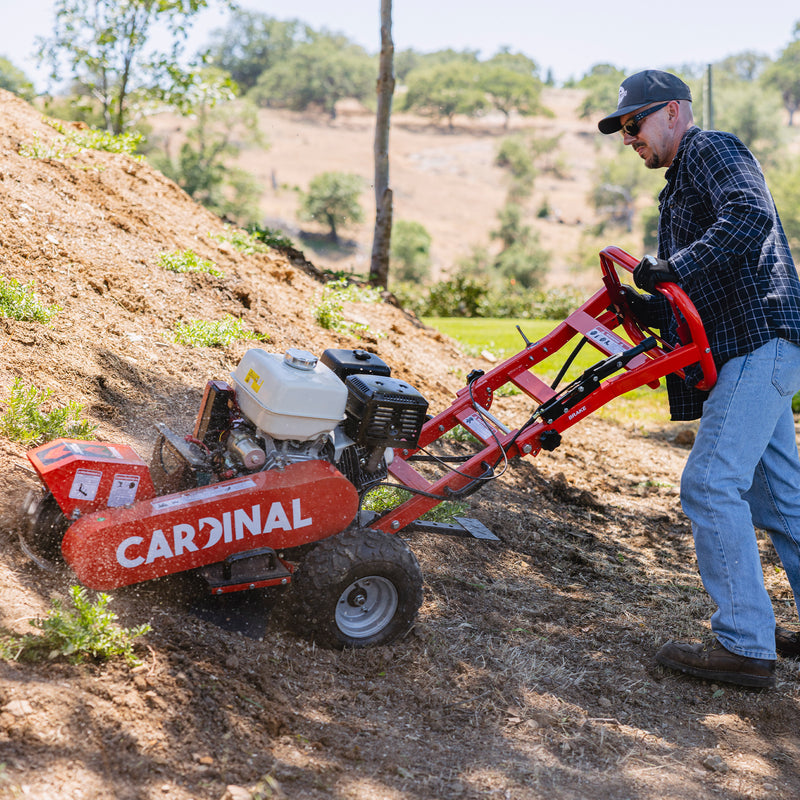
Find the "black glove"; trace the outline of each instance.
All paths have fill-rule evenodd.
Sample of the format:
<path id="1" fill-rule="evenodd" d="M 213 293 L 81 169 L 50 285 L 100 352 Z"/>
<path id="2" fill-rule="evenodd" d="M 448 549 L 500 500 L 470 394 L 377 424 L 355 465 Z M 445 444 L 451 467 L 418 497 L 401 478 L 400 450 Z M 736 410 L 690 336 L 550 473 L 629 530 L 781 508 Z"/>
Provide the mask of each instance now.
<path id="1" fill-rule="evenodd" d="M 650 306 L 646 298 L 641 295 L 630 286 L 622 285 L 620 288 L 620 296 L 623 303 L 626 304 L 630 312 L 639 324 L 645 327 L 649 327 L 652 323 L 651 318 L 652 316 Z"/>
<path id="2" fill-rule="evenodd" d="M 670 268 L 668 261 L 657 258 L 651 255 L 645 255 L 634 270 L 633 275 L 634 282 L 637 287 L 652 294 L 655 292 L 655 284 L 661 282 L 673 282 L 677 281 L 677 277 Z"/>

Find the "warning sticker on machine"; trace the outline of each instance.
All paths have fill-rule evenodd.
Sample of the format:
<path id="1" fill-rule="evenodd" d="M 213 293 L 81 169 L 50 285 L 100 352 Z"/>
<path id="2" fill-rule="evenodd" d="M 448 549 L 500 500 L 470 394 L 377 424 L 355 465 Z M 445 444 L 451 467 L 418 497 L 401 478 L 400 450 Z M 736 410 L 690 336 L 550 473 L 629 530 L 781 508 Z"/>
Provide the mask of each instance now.
<path id="1" fill-rule="evenodd" d="M 492 430 L 483 420 L 477 412 L 463 419 L 462 425 L 482 440 L 489 439 L 492 435 Z"/>
<path id="2" fill-rule="evenodd" d="M 624 352 L 630 347 L 620 338 L 607 329 L 598 327 L 595 327 L 585 334 L 587 338 L 594 342 L 610 355 L 619 354 Z"/>
<path id="3" fill-rule="evenodd" d="M 245 479 L 232 483 L 227 483 L 200 489 L 193 490 L 188 494 L 179 494 L 165 499 L 152 502 L 152 510 L 157 511 L 165 511 L 173 508 L 177 508 L 201 501 L 205 501 L 217 498 L 250 488 L 254 488 L 256 484 L 250 479 Z"/>
<path id="4" fill-rule="evenodd" d="M 99 471 L 78 469 L 75 474 L 68 498 L 88 501 L 92 501 L 95 499 L 103 473 Z"/>
<path id="5" fill-rule="evenodd" d="M 107 503 L 109 507 L 118 507 L 128 505 L 134 502 L 139 484 L 140 480 L 140 476 L 136 475 L 125 475 L 119 474 L 114 476 L 112 485 Z"/>

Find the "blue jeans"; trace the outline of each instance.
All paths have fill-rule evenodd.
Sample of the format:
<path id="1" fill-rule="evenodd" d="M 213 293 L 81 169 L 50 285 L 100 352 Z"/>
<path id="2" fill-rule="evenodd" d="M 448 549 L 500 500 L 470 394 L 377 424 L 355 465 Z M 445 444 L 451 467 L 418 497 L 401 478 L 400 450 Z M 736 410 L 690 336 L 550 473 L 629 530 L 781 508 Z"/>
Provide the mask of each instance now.
<path id="1" fill-rule="evenodd" d="M 775 619 L 771 601 L 765 587 L 754 526 L 767 531 L 781 560 L 798 605 L 800 601 L 800 469 L 791 400 L 800 387 L 800 347 L 782 339 L 773 339 L 752 353 L 728 361 L 721 368 L 717 382 L 706 401 L 696 438 L 681 479 L 681 503 L 692 524 L 698 565 L 705 588 L 717 606 L 710 623 L 720 643 L 734 653 L 752 658 L 775 659 Z"/>

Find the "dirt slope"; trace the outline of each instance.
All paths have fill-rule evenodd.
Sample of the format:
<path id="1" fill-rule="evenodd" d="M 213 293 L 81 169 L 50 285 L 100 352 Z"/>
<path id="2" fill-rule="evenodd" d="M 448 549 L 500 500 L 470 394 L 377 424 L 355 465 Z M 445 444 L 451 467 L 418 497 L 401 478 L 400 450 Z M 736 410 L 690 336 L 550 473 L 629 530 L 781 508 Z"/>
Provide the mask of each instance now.
<path id="1" fill-rule="evenodd" d="M 417 798 L 613 799 L 797 798 L 800 794 L 800 676 L 797 662 L 780 662 L 778 689 L 762 693 L 690 681 L 660 670 L 651 659 L 656 646 L 672 635 L 703 637 L 710 609 L 694 569 L 690 531 L 679 511 L 676 485 L 687 451 L 672 440 L 675 432 L 592 419 L 572 430 L 558 451 L 515 466 L 472 500 L 470 513 L 502 537 L 499 545 L 419 535 L 410 540 L 425 574 L 425 601 L 412 634 L 392 646 L 342 654 L 320 650 L 293 630 L 291 620 L 269 612 L 272 597 L 202 600 L 175 584 L 152 584 L 113 593 L 112 607 L 126 626 L 149 621 L 153 628 L 140 647 L 144 666 L 0 663 L 0 797 L 209 800 L 275 797 L 413 800 Z M 180 320 L 233 314 L 269 339 L 268 349 L 356 346 L 354 341 L 316 326 L 310 311 L 321 291 L 312 269 L 278 254 L 243 256 L 211 236 L 225 229 L 162 176 L 126 157 L 90 152 L 63 161 L 23 159 L 20 144 L 60 138 L 33 110 L 7 93 L 0 93 L 0 235 L 3 276 L 34 282 L 43 300 L 63 306 L 51 327 L 0 319 L 0 411 L 16 376 L 83 406 L 103 439 L 130 442 L 147 457 L 157 418 L 182 431 L 189 427 L 207 378 L 226 378 L 250 342 L 221 349 L 193 349 L 173 343 L 170 330 Z M 41 571 L 24 555 L 17 543 L 19 502 L 33 482 L 22 447 L 0 437 L 0 626 L 21 632 L 75 581 L 66 573 Z M 369 323 L 371 334 L 360 344 L 376 352 L 441 410 L 473 366 L 453 345 L 389 304 L 349 306 L 349 317 Z M 224 277 L 178 276 L 157 266 L 159 253 L 190 248 L 217 263 Z M 788 584 L 765 545 L 768 580 L 782 623 L 795 623 Z M 509 399 L 510 416 L 526 412 L 518 399 Z"/>

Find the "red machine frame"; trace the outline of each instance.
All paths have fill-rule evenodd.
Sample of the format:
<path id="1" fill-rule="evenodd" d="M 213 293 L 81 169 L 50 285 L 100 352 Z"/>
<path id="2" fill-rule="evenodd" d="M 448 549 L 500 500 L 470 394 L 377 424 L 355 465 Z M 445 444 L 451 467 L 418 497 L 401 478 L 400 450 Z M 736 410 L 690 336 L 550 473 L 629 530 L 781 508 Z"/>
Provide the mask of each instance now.
<path id="1" fill-rule="evenodd" d="M 697 388 L 709 390 L 716 380 L 716 369 L 702 322 L 690 299 L 680 287 L 670 282 L 657 284 L 657 290 L 666 297 L 676 318 L 681 345 L 674 348 L 653 332 L 640 326 L 626 306 L 616 266 L 632 273 L 639 261 L 618 247 L 608 246 L 600 254 L 604 286 L 546 336 L 488 372 L 477 377 L 457 393 L 456 402 L 424 425 L 416 448 L 397 450 L 389 471 L 394 479 L 414 492 L 414 496 L 369 524 L 373 528 L 390 534 L 404 528 L 440 502 L 469 494 L 493 474 L 494 466 L 505 459 L 537 454 L 541 449 L 552 450 L 560 440 L 561 433 L 613 399 L 644 384 L 657 389 L 660 379 L 670 373 L 684 374 L 685 367 L 699 363 L 703 376 Z M 588 376 L 584 386 L 575 386 L 561 402 L 562 394 L 531 373 L 530 369 L 565 346 L 578 334 L 606 356 L 607 369 Z M 418 453 L 459 424 L 484 444 L 483 449 L 433 483 L 410 463 Z M 498 388 L 509 384 L 517 387 L 539 404 L 537 419 L 521 429 L 509 430 L 489 411 Z M 621 325 L 630 342 L 612 332 Z M 602 382 L 603 372 L 614 372 L 625 371 Z"/>

